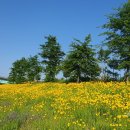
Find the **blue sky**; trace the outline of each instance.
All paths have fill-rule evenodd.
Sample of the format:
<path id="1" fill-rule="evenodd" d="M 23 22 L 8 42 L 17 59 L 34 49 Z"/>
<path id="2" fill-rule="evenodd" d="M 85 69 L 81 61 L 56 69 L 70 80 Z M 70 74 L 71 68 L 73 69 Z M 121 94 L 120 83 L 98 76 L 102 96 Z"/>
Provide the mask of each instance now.
<path id="1" fill-rule="evenodd" d="M 62 48 L 65 52 L 69 51 L 69 46 L 74 37 L 78 39 L 83 40 L 88 33 L 92 34 L 92 44 L 97 44 L 102 42 L 103 38 L 98 36 L 103 31 L 101 28 L 97 28 L 107 22 L 106 15 L 112 13 L 114 8 L 121 6 L 121 5 L 128 0 L 0 0 L 0 58 L 0 75 L 7 77 L 13 62 L 22 57 L 27 57 L 32 56 L 40 52 L 40 47 L 39 45 L 44 43 L 45 41 L 44 37 L 50 34 L 56 36 L 59 43 L 61 44 Z"/>

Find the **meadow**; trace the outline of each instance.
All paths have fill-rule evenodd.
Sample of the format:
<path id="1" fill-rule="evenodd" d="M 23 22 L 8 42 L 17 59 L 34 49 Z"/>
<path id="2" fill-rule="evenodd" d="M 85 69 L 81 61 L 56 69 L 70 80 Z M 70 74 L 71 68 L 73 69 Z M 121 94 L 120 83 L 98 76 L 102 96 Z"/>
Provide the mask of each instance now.
<path id="1" fill-rule="evenodd" d="M 87 82 L 85 83 L 71 83 L 67 84 L 63 83 L 34 83 L 18 84 L 0 85 L 0 130 L 130 130 L 130 86 L 123 83 L 117 83 L 111 82 L 107 83 L 97 82 Z"/>

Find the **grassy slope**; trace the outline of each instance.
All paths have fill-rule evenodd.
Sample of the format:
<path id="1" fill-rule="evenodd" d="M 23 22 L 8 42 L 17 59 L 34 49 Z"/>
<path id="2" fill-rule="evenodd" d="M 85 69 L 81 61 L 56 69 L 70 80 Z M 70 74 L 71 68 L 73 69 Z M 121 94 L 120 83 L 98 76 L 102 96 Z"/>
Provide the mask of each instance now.
<path id="1" fill-rule="evenodd" d="M 74 83 L 69 84 L 53 83 L 45 83 L 43 84 L 33 84 L 11 85 L 0 85 L 0 130 L 60 130 L 115 130 L 130 130 L 130 86 L 127 86 L 123 83 L 82 83 L 78 84 Z"/>

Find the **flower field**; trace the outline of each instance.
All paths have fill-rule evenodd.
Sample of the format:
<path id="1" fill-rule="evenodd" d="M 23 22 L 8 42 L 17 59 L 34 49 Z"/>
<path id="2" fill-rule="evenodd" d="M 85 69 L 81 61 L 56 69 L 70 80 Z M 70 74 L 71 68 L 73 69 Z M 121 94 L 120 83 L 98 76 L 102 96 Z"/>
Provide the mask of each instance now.
<path id="1" fill-rule="evenodd" d="M 31 84 L 27 83 L 28 84 L 6 85 L 0 85 L 0 130 L 130 130 L 130 86 L 123 83 L 117 83 L 109 82 L 111 83 L 91 82 L 85 83 L 71 83 L 67 84 L 63 83 L 35 83 Z"/>

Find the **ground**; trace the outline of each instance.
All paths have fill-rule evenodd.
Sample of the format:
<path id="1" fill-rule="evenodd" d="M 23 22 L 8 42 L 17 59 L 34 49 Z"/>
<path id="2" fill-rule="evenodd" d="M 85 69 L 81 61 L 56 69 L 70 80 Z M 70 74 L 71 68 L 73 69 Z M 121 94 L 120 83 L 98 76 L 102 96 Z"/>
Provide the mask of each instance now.
<path id="1" fill-rule="evenodd" d="M 63 83 L 34 83 L 18 84 L 0 85 L 0 129 L 3 130 L 129 130 L 130 128 L 130 86 L 123 83 L 117 83 L 111 82 L 107 83 L 99 82 L 87 82 L 85 83 L 71 83 L 67 84 Z"/>

